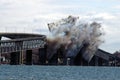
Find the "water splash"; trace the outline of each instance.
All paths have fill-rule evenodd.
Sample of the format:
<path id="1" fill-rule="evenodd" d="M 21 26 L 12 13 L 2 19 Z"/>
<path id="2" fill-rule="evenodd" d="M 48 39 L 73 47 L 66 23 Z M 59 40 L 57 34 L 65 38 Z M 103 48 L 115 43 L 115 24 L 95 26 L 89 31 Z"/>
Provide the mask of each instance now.
<path id="1" fill-rule="evenodd" d="M 79 17 L 70 16 L 68 17 L 52 23 L 50 23 L 48 25 L 49 30 L 52 35 L 51 37 L 48 37 L 48 46 L 49 50 L 48 48 L 49 55 L 54 54 L 56 53 L 57 49 L 59 49 L 61 45 L 64 45 L 64 51 L 66 52 L 66 56 L 71 57 L 71 56 L 75 56 L 80 50 L 83 46 L 84 44 L 88 44 L 86 48 L 86 49 L 82 55 L 85 60 L 89 61 L 95 53 L 99 46 L 103 41 L 102 42 L 101 37 L 103 34 L 101 30 L 101 24 L 100 24 L 96 22 L 83 22 L 83 21 L 79 19 Z M 53 52 L 50 51 L 52 50 Z M 52 44 L 52 48 L 51 46 Z"/>

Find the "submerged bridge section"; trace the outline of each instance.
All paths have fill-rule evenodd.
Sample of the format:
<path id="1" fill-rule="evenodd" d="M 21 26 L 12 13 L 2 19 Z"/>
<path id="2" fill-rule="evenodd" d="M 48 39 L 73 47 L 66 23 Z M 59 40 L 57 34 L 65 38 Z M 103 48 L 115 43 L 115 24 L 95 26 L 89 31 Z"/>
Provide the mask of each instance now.
<path id="1" fill-rule="evenodd" d="M 3 37 L 11 38 L 8 40 L 0 40 L 0 54 L 3 53 L 3 54 L 8 53 L 10 53 L 11 58 L 10 59 L 10 64 L 13 64 L 11 65 L 16 64 L 14 65 L 18 64 L 22 64 L 23 58 L 23 53 L 24 55 L 23 51 L 26 51 L 26 64 L 31 65 L 32 63 L 32 50 L 37 49 L 38 49 L 40 56 L 39 54 L 39 58 L 42 57 L 46 58 L 45 57 L 46 51 L 45 47 L 46 43 L 46 37 L 45 35 L 31 34 L 15 33 L 0 33 L 0 39 Z M 42 64 L 46 61 L 43 60 L 42 59 L 40 64 Z"/>

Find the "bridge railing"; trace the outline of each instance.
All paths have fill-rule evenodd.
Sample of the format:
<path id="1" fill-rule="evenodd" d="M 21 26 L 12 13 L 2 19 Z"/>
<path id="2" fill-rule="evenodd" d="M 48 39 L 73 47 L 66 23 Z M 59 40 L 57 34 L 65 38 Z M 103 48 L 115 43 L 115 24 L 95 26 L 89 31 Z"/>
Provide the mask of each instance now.
<path id="1" fill-rule="evenodd" d="M 29 50 L 37 48 L 43 48 L 46 43 L 46 37 L 44 36 L 40 37 L 34 37 L 26 38 L 18 39 L 8 40 L 4 40 L 0 41 L 0 53 L 6 53 L 15 52 L 23 50 Z"/>

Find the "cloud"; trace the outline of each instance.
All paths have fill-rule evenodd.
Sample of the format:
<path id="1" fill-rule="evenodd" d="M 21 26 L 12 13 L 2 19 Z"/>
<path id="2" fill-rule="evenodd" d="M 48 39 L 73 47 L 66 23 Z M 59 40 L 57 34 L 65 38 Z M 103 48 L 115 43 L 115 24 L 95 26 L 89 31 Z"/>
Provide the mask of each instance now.
<path id="1" fill-rule="evenodd" d="M 120 5 L 117 5 L 112 8 L 116 9 L 120 9 Z"/>
<path id="2" fill-rule="evenodd" d="M 103 36 L 105 42 L 103 42 L 105 43 L 101 45 L 100 48 L 102 48 L 102 49 L 107 51 L 113 53 L 118 50 L 120 49 L 120 44 L 119 46 L 120 42 L 120 38 L 117 36 L 120 34 L 120 30 L 119 32 L 120 28 L 119 24 L 114 23 L 110 24 L 104 23 L 103 28 L 105 32 L 104 38 Z M 110 22 L 112 22 L 111 20 Z"/>
<path id="3" fill-rule="evenodd" d="M 100 13 L 94 16 L 97 18 L 101 18 L 105 20 L 116 19 L 116 17 L 108 13 Z"/>

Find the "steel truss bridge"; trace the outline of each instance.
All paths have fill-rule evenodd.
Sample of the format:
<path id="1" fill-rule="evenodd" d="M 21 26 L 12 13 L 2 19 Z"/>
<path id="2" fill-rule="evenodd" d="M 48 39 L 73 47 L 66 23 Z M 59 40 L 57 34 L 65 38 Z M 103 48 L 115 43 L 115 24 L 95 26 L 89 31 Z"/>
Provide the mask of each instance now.
<path id="1" fill-rule="evenodd" d="M 12 65 L 23 64 L 23 54 L 25 54 L 26 60 L 25 64 L 28 65 L 32 65 L 32 54 L 33 54 L 32 50 L 38 50 L 38 54 L 37 57 L 39 57 L 39 61 L 38 61 L 40 65 L 47 65 L 45 64 L 53 65 L 57 65 L 62 63 L 62 65 L 80 65 L 89 66 L 87 65 L 94 66 L 115 66 L 120 64 L 120 58 L 117 57 L 111 54 L 100 49 L 98 49 L 89 62 L 84 59 L 82 55 L 85 51 L 86 49 L 86 45 L 84 43 L 79 47 L 79 51 L 74 52 L 74 56 L 65 55 L 65 54 L 62 50 L 62 48 L 58 50 L 55 54 L 50 54 L 49 57 L 50 58 L 46 57 L 49 53 L 47 53 L 47 49 L 48 45 L 47 44 L 47 40 L 45 35 L 35 34 L 18 33 L 0 33 L 0 57 L 1 59 L 1 54 L 10 53 L 10 64 Z M 4 37 L 11 38 L 8 40 L 1 40 L 3 36 Z M 53 51 L 50 52 L 53 53 Z M 59 63 L 58 61 L 59 58 Z"/>
<path id="2" fill-rule="evenodd" d="M 10 40 L 6 40 L 0 41 L 0 53 L 5 53 L 16 52 L 24 50 L 29 50 L 39 48 L 44 48 L 45 43 L 46 45 L 46 40 L 45 36 L 41 36 L 43 37 L 38 37 L 28 38 L 16 39 Z"/>
<path id="3" fill-rule="evenodd" d="M 26 51 L 27 57 L 27 63 L 29 64 L 33 64 L 31 63 L 32 61 L 32 57 L 28 57 L 32 55 L 32 51 L 30 50 L 37 49 L 43 49 L 38 52 L 42 52 L 40 53 L 43 54 L 45 53 L 45 50 L 43 50 L 46 44 L 46 37 L 45 35 L 33 34 L 15 33 L 0 33 L 0 39 L 3 37 L 11 38 L 8 40 L 0 40 L 0 54 L 3 53 L 3 54 L 6 53 L 13 53 L 11 57 L 11 64 L 19 64 L 19 61 L 21 61 L 19 56 L 22 54 L 16 56 L 17 53 L 18 55 L 18 51 L 20 54 L 22 51 Z"/>

